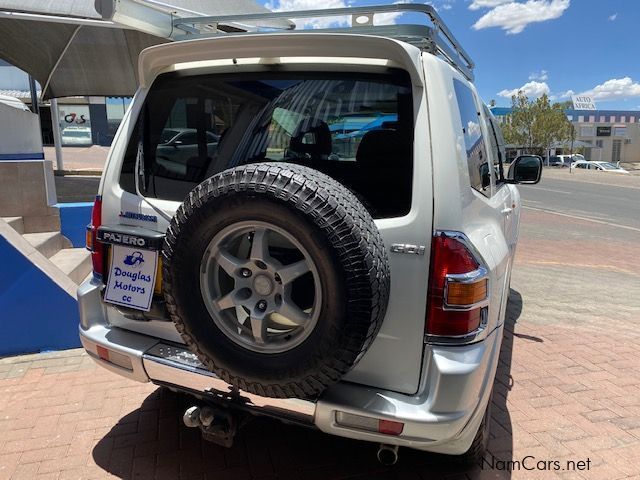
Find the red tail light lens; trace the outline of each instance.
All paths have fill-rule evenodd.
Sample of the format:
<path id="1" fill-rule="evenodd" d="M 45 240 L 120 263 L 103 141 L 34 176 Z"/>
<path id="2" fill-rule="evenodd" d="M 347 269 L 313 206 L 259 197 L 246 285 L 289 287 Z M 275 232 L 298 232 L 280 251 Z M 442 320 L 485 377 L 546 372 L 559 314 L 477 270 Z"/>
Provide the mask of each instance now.
<path id="1" fill-rule="evenodd" d="M 91 223 L 87 227 L 87 243 L 86 247 L 91 253 L 94 277 L 98 278 L 102 278 L 104 266 L 104 245 L 96 240 L 96 234 L 98 229 L 102 223 L 102 201 L 101 196 L 96 196 L 92 210 Z"/>
<path id="2" fill-rule="evenodd" d="M 437 336 L 463 336 L 476 330 L 481 326 L 483 305 L 478 305 L 487 298 L 488 282 L 486 275 L 478 260 L 459 238 L 438 232 L 433 238 L 431 252 L 431 263 L 426 328 L 426 334 Z"/>

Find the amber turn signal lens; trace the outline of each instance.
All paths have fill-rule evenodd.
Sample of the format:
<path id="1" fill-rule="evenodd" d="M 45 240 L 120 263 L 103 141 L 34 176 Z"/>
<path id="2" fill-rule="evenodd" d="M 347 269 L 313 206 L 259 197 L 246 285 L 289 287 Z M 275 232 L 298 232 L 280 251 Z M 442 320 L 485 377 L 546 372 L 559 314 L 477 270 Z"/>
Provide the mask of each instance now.
<path id="1" fill-rule="evenodd" d="M 447 284 L 447 290 L 446 301 L 447 305 L 463 306 L 467 306 L 475 304 L 487 298 L 487 279 L 484 279 L 477 282 L 471 283 L 458 283 L 452 282 Z"/>
<path id="2" fill-rule="evenodd" d="M 86 228 L 86 249 L 90 251 L 93 251 L 93 232 L 90 228 Z"/>

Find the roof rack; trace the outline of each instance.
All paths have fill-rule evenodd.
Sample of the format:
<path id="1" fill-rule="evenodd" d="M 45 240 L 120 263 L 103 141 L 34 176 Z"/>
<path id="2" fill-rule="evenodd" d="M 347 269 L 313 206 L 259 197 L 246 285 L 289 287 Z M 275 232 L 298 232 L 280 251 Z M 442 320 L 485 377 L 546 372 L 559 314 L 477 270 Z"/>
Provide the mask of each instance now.
<path id="1" fill-rule="evenodd" d="M 391 38 L 414 45 L 422 50 L 442 57 L 471 81 L 474 77 L 473 72 L 474 62 L 453 35 L 432 6 L 420 4 L 394 4 L 388 5 L 281 12 L 273 12 L 223 16 L 204 16 L 173 18 L 173 39 L 182 40 L 223 35 L 234 35 L 281 32 L 294 33 L 348 33 L 381 36 Z M 319 18 L 321 17 L 344 17 L 350 18 L 350 26 L 318 29 L 297 29 L 295 24 L 289 23 L 286 28 L 273 28 L 274 20 Z M 423 20 L 428 20 L 429 24 L 424 23 L 414 24 L 375 25 L 374 16 L 389 13 L 421 15 Z"/>

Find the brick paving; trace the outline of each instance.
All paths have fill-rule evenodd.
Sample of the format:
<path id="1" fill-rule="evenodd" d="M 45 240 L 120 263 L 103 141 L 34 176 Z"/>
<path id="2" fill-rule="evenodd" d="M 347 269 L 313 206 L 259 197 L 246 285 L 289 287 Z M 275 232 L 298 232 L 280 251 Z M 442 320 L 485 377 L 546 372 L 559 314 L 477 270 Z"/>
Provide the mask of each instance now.
<path id="1" fill-rule="evenodd" d="M 267 419 L 255 419 L 240 432 L 232 449 L 225 449 L 202 441 L 197 430 L 182 427 L 180 416 L 189 399 L 149 384 L 136 384 L 99 368 L 80 350 L 0 359 L 0 479 L 79 479 L 102 478 L 145 479 L 349 479 L 568 479 L 640 479 L 640 329 L 640 256 L 628 254 L 637 249 L 637 235 L 625 231 L 623 236 L 605 226 L 534 211 L 523 213 L 522 238 L 514 270 L 506 330 L 495 386 L 490 449 L 484 465 L 466 470 L 423 453 L 401 448 L 399 465 L 382 468 L 375 459 L 375 445 L 338 438 Z M 561 248 L 568 235 L 579 240 L 580 248 Z M 566 470 L 567 462 L 583 469 Z"/>

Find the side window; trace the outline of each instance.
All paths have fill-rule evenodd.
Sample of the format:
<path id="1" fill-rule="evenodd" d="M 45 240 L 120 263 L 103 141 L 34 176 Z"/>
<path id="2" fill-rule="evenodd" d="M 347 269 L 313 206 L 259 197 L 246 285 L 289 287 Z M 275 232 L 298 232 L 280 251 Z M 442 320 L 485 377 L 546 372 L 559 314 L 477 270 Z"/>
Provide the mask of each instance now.
<path id="1" fill-rule="evenodd" d="M 462 131 L 464 138 L 471 187 L 485 195 L 490 195 L 490 186 L 491 178 L 489 161 L 487 156 L 485 143 L 480 124 L 481 118 L 477 109 L 473 93 L 465 84 L 458 80 L 453 80 L 462 126 Z"/>
<path id="2" fill-rule="evenodd" d="M 488 108 L 483 104 L 484 117 L 486 118 L 486 122 L 489 138 L 490 147 L 491 149 L 493 158 L 496 183 L 502 186 L 504 179 L 504 172 L 503 163 L 505 159 L 505 154 L 504 141 L 500 127 Z"/>

